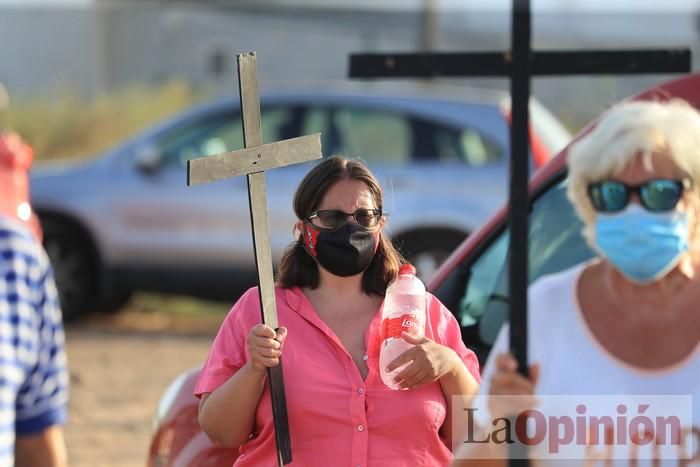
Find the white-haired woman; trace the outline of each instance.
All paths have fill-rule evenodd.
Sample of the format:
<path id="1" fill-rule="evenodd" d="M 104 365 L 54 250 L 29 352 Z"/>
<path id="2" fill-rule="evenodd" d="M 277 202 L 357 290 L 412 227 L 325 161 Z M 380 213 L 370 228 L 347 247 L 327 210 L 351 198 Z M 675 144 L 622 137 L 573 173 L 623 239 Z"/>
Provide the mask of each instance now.
<path id="1" fill-rule="evenodd" d="M 585 225 L 584 236 L 600 257 L 538 281 L 529 289 L 529 342 L 530 378 L 517 374 L 515 360 L 508 353 L 508 328 L 504 325 L 484 371 L 481 393 L 488 396 L 476 418 L 481 424 L 481 438 L 507 422 L 493 423 L 499 417 L 520 414 L 525 407 L 548 405 L 547 395 L 574 395 L 568 402 L 583 404 L 577 413 L 585 423 L 595 414 L 585 411 L 591 395 L 607 395 L 620 400 L 655 400 L 648 395 L 669 395 L 652 407 L 616 405 L 611 418 L 616 423 L 609 434 L 618 435 L 623 424 L 627 431 L 626 438 L 614 437 L 612 445 L 592 446 L 592 424 L 573 425 L 575 437 L 569 440 L 565 427 L 551 435 L 563 437 L 556 444 L 560 452 L 568 448 L 570 460 L 554 459 L 551 443 L 529 450 L 535 465 L 700 465 L 700 224 L 700 113 L 682 100 L 664 102 L 629 102 L 620 104 L 606 113 L 595 128 L 570 147 L 568 196 Z M 470 459 L 492 457 L 492 461 L 457 461 L 455 465 L 506 465 L 503 432 L 490 443 L 466 443 L 457 457 Z M 680 411 L 683 421 L 676 429 L 679 443 L 668 449 L 659 438 L 638 430 L 647 421 L 654 421 L 654 410 L 668 416 Z M 676 396 L 689 396 L 696 400 L 692 409 L 683 402 L 691 399 Z M 673 456 L 686 457 L 684 461 L 666 459 Z M 500 396 L 525 395 L 519 400 Z M 647 459 L 655 456 L 663 458 L 653 462 Z"/>

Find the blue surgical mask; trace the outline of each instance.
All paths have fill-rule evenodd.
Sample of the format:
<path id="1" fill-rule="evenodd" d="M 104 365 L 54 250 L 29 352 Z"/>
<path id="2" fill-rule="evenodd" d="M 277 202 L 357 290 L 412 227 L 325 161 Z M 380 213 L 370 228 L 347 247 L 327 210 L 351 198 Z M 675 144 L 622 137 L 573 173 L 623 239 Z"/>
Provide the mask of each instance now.
<path id="1" fill-rule="evenodd" d="M 624 275 L 633 282 L 640 284 L 646 284 L 662 278 L 677 265 L 683 253 L 688 250 L 688 224 L 686 214 L 677 211 L 661 212 L 650 212 L 633 202 L 622 212 L 611 214 L 598 213 L 595 227 L 596 243 L 599 251 L 605 257 Z"/>

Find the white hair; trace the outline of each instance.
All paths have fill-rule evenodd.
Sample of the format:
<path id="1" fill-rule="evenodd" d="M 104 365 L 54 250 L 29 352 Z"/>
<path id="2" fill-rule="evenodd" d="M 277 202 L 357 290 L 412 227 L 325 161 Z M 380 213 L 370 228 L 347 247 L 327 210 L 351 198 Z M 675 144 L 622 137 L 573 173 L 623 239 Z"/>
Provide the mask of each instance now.
<path id="1" fill-rule="evenodd" d="M 589 183 L 605 179 L 621 172 L 638 155 L 642 156 L 645 166 L 651 170 L 651 155 L 656 154 L 668 157 L 688 176 L 696 190 L 700 184 L 700 113 L 685 100 L 673 99 L 666 102 L 652 101 L 631 101 L 622 103 L 609 110 L 592 130 L 570 146 L 568 157 L 569 181 L 568 196 L 585 226 L 583 233 L 590 246 L 594 246 L 594 225 L 596 214 L 586 191 Z"/>

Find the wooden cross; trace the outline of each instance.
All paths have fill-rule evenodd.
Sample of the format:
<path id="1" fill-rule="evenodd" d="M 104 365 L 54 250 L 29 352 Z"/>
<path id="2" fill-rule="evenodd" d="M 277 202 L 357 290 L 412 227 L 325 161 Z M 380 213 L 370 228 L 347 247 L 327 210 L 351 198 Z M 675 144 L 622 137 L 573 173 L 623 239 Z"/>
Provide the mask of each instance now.
<path id="1" fill-rule="evenodd" d="M 263 144 L 261 133 L 261 121 L 257 75 L 256 56 L 253 52 L 237 56 L 242 122 L 245 149 L 191 160 L 187 162 L 188 186 L 226 179 L 241 175 L 247 176 L 251 220 L 256 264 L 259 280 L 259 293 L 263 323 L 276 330 L 278 325 L 270 244 L 264 171 L 275 168 L 322 158 L 320 133 L 267 144 Z M 292 461 L 291 447 L 282 369 L 282 361 L 278 366 L 268 369 L 277 451 L 278 465 L 288 464 Z"/>
<path id="2" fill-rule="evenodd" d="M 667 50 L 589 51 L 543 51 L 535 52 L 531 50 L 531 17 L 529 0 L 513 0 L 512 17 L 511 50 L 507 52 L 459 53 L 409 53 L 351 54 L 349 76 L 357 78 L 402 77 L 407 78 L 501 76 L 510 76 L 512 120 L 510 135 L 511 152 L 509 206 L 510 232 L 509 264 L 510 322 L 510 349 L 518 361 L 519 371 L 527 375 L 527 357 L 528 215 L 529 211 L 528 182 L 529 113 L 530 81 L 532 75 L 547 76 L 581 74 L 596 74 L 686 73 L 690 71 L 690 51 L 686 49 Z M 518 452 L 511 452 L 511 466 L 528 464 L 520 445 Z"/>

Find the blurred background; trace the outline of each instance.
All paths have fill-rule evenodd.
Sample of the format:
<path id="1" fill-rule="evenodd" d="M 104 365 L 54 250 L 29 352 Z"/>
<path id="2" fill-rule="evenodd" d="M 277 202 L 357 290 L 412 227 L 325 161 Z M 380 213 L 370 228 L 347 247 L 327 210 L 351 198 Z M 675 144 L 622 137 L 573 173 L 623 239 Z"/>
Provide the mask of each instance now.
<path id="1" fill-rule="evenodd" d="M 150 122 L 202 99 L 237 92 L 235 53 L 257 50 L 261 85 L 266 87 L 312 80 L 344 80 L 350 51 L 471 50 L 502 50 L 509 47 L 509 1 L 500 0 L 409 0 L 359 1 L 279 0 L 238 1 L 0 0 L 0 79 L 11 96 L 11 108 L 5 118 L 34 145 L 39 159 L 84 156 L 106 148 Z M 542 0 L 533 2 L 533 48 L 556 48 L 691 47 L 697 55 L 700 21 L 697 0 L 677 0 L 665 3 L 624 0 Z M 551 78 L 534 80 L 534 94 L 572 129 L 580 126 L 612 102 L 660 79 L 656 76 L 625 78 Z M 468 83 L 506 88 L 505 80 L 472 80 Z"/>
<path id="2" fill-rule="evenodd" d="M 0 95 L 0 129 L 16 131 L 35 149 L 35 162 L 30 176 L 32 205 L 41 223 L 43 239 L 55 268 L 66 319 L 73 394 L 67 436 L 73 466 L 144 466 L 158 398 L 175 375 L 202 362 L 220 321 L 241 290 L 255 283 L 244 180 L 187 189 L 183 167 L 187 159 L 242 148 L 235 54 L 256 50 L 263 108 L 263 136 L 266 142 L 321 131 L 325 155 L 340 153 L 364 158 L 383 183 L 392 236 L 427 278 L 446 256 L 504 202 L 507 192 L 507 79 L 485 79 L 350 83 L 346 78 L 350 52 L 429 51 L 492 51 L 510 48 L 510 2 L 501 0 L 242 0 L 236 1 L 0 0 Z M 700 48 L 700 0 L 651 1 L 533 0 L 533 48 L 543 49 L 691 48 L 696 70 Z M 670 77 L 652 75 L 641 77 L 534 78 L 531 135 L 541 144 L 532 150 L 532 171 L 545 163 L 584 125 L 616 101 Z M 275 258 L 292 239 L 291 196 L 310 164 L 269 173 L 271 232 Z"/>

